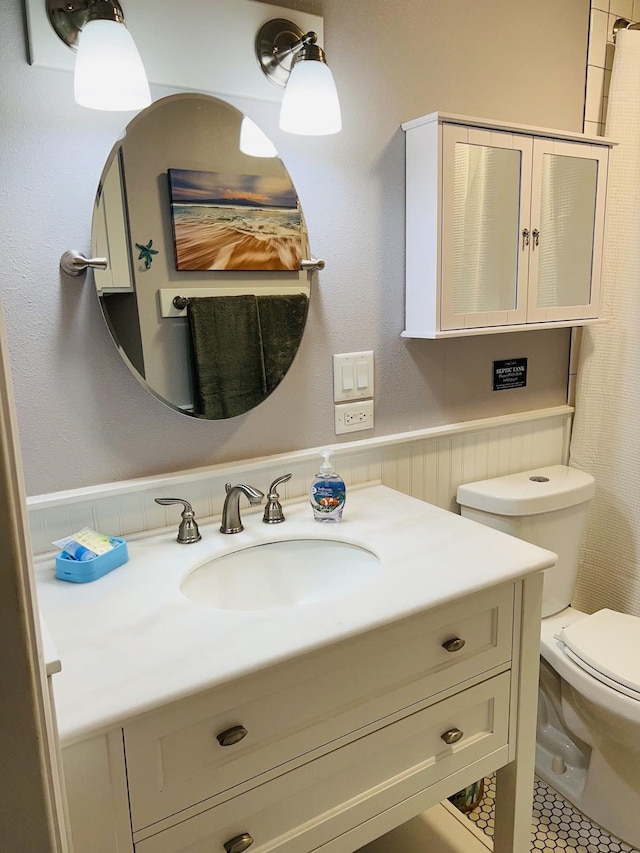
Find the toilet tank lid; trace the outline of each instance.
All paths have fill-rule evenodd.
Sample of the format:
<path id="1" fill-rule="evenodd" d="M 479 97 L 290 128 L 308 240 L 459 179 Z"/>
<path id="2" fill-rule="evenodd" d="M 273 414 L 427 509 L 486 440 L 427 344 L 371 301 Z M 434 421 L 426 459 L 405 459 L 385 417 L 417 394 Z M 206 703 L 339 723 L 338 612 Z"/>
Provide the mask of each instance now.
<path id="1" fill-rule="evenodd" d="M 593 477 L 586 472 L 562 465 L 554 465 L 471 483 L 460 485 L 457 492 L 457 501 L 462 506 L 506 516 L 521 516 L 545 513 L 586 502 L 592 498 L 595 492 L 595 482 Z"/>

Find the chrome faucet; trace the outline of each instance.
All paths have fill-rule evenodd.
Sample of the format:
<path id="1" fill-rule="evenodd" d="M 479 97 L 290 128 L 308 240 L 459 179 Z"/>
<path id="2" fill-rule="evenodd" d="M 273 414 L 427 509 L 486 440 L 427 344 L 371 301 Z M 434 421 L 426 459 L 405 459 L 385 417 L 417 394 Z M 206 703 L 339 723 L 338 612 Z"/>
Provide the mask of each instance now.
<path id="1" fill-rule="evenodd" d="M 258 505 L 264 497 L 264 493 L 259 490 L 244 484 L 232 485 L 228 482 L 225 487 L 226 491 L 226 496 L 223 508 L 220 532 L 224 534 L 231 534 L 241 532 L 244 528 L 241 521 L 239 502 L 241 493 L 248 498 L 250 505 Z"/>

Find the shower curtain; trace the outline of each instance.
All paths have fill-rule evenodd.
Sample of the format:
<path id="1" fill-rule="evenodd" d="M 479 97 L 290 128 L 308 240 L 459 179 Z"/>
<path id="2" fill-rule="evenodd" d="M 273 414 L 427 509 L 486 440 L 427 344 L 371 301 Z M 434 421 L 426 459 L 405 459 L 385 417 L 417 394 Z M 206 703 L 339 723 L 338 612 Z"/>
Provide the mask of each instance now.
<path id="1" fill-rule="evenodd" d="M 606 244 L 603 266 L 603 316 L 608 321 L 606 325 L 587 327 L 583 330 L 577 385 L 575 417 L 569 464 L 592 473 L 596 480 L 596 495 L 591 504 L 574 605 L 588 613 L 606 607 L 640 616 L 640 31 L 621 30 L 617 36 L 607 112 L 606 135 L 619 144 L 613 148 L 610 162 Z"/>

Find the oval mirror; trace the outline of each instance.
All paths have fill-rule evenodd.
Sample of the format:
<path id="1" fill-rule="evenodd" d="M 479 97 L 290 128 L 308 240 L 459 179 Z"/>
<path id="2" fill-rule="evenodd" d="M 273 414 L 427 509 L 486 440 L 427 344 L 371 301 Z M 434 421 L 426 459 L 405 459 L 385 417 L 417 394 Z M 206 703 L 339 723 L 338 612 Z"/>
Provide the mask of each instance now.
<path id="1" fill-rule="evenodd" d="M 108 269 L 93 271 L 102 312 L 121 355 L 136 377 L 158 398 L 186 415 L 217 420 L 242 414 L 257 405 L 277 387 L 293 361 L 303 333 L 309 302 L 309 274 L 301 269 L 301 261 L 309 257 L 307 233 L 299 200 L 287 170 L 272 148 L 272 156 L 253 156 L 240 151 L 240 136 L 244 115 L 228 104 L 205 94 L 185 93 L 158 100 L 132 120 L 109 156 L 97 193 L 92 230 L 92 255 L 107 257 Z"/>

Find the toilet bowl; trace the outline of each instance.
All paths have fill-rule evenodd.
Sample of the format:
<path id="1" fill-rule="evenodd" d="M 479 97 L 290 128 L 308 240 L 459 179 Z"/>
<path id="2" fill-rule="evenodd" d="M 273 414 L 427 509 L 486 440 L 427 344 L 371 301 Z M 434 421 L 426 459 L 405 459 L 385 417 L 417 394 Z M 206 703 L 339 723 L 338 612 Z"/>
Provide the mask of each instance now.
<path id="1" fill-rule="evenodd" d="M 545 572 L 541 629 L 541 660 L 536 752 L 536 773 L 596 823 L 635 847 L 640 848 L 640 654 L 640 618 L 605 609 L 589 615 L 569 606 L 575 586 L 579 550 L 585 527 L 588 504 L 596 488 L 592 476 L 565 466 L 551 466 L 460 486 L 457 494 L 462 515 L 558 553 L 558 564 Z"/>

